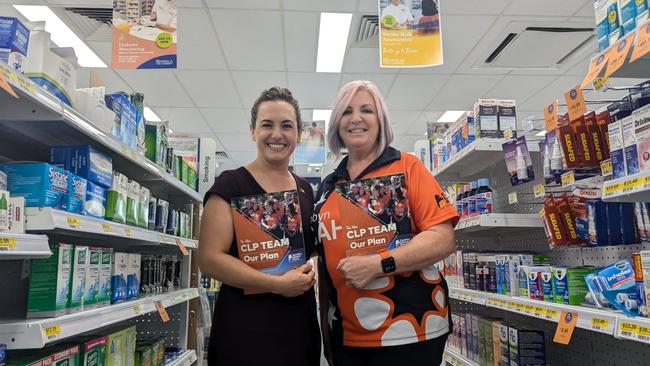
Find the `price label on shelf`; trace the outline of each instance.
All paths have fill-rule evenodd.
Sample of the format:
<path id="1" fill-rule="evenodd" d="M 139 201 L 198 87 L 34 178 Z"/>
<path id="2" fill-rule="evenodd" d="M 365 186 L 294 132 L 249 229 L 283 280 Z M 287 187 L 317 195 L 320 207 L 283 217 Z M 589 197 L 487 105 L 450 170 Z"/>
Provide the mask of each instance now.
<path id="1" fill-rule="evenodd" d="M 561 344 L 568 345 L 571 339 L 573 332 L 575 328 L 578 317 L 578 313 L 568 312 L 562 311 L 560 317 L 553 341 Z"/>
<path id="2" fill-rule="evenodd" d="M 620 181 L 619 183 L 609 184 L 605 184 L 603 188 L 603 195 L 605 198 L 613 196 L 622 191 L 623 187 L 623 185 Z"/>
<path id="3" fill-rule="evenodd" d="M 513 137 L 513 130 L 510 128 L 503 132 L 504 138 L 508 139 L 512 139 Z"/>
<path id="4" fill-rule="evenodd" d="M 156 308 L 163 322 L 167 322 L 171 319 L 170 318 L 165 308 L 160 300 L 158 300 L 154 302 Z"/>
<path id="5" fill-rule="evenodd" d="M 538 184 L 533 187 L 534 197 L 537 198 L 543 198 L 545 195 L 545 186 L 542 184 Z"/>
<path id="6" fill-rule="evenodd" d="M 512 192 L 508 194 L 508 200 L 510 205 L 518 203 L 518 199 L 517 194 L 516 192 Z"/>
<path id="7" fill-rule="evenodd" d="M 189 256 L 189 253 L 187 249 L 183 243 L 182 243 L 180 239 L 176 238 L 175 240 L 177 245 L 184 256 Z"/>
<path id="8" fill-rule="evenodd" d="M 562 186 L 563 188 L 571 186 L 575 184 L 575 174 L 572 170 L 568 172 L 561 175 L 561 180 Z"/>
<path id="9" fill-rule="evenodd" d="M 612 175 L 613 170 L 612 169 L 612 164 L 611 159 L 609 159 L 602 161 L 600 164 L 602 176 L 604 177 Z"/>
<path id="10" fill-rule="evenodd" d="M 4 90 L 12 96 L 17 99 L 19 98 L 18 96 L 12 87 L 7 81 L 5 78 L 3 73 L 0 73 L 0 88 Z"/>
<path id="11" fill-rule="evenodd" d="M 592 329 L 602 331 L 607 329 L 609 325 L 609 320 L 595 317 L 593 318 L 592 319 Z"/>
<path id="12" fill-rule="evenodd" d="M 637 177 L 632 179 L 628 179 L 624 181 L 623 182 L 622 192 L 625 193 L 629 193 L 644 185 L 645 181 L 640 178 L 641 177 Z"/>
<path id="13" fill-rule="evenodd" d="M 609 77 L 599 77 L 594 80 L 593 85 L 593 86 L 596 91 L 601 91 L 609 87 Z"/>
<path id="14" fill-rule="evenodd" d="M 637 338 L 642 341 L 646 342 L 650 342 L 650 327 L 646 326 L 639 326 L 637 333 Z"/>
<path id="15" fill-rule="evenodd" d="M 544 316 L 545 312 L 545 309 L 541 307 L 535 307 L 534 310 L 534 316 L 539 317 L 540 317 Z"/>
<path id="16" fill-rule="evenodd" d="M 650 189 L 650 175 L 644 177 L 644 181 L 643 186 L 644 184 L 644 189 Z"/>
<path id="17" fill-rule="evenodd" d="M 72 229 L 80 229 L 81 223 L 80 219 L 75 217 L 67 217 L 66 219 L 69 227 Z"/>
<path id="18" fill-rule="evenodd" d="M 136 304 L 132 306 L 134 307 L 133 308 L 135 315 L 141 315 L 143 310 L 142 311 L 142 306 L 140 304 Z"/>
<path id="19" fill-rule="evenodd" d="M 534 307 L 531 305 L 526 305 L 524 308 L 524 313 L 526 313 L 528 315 L 532 315 L 534 310 Z"/>
<path id="20" fill-rule="evenodd" d="M 547 309 L 545 315 L 545 319 L 549 320 L 553 320 L 557 317 L 558 313 L 556 310 L 551 309 Z"/>
<path id="21" fill-rule="evenodd" d="M 111 233 L 113 232 L 113 228 L 111 224 L 109 223 L 102 223 L 102 229 L 107 233 Z"/>
<path id="22" fill-rule="evenodd" d="M 619 324 L 619 332 L 622 337 L 635 339 L 638 333 L 638 325 L 624 321 L 620 321 Z"/>
<path id="23" fill-rule="evenodd" d="M 124 228 L 124 232 L 126 236 L 131 237 L 133 234 L 133 232 L 131 228 Z"/>
<path id="24" fill-rule="evenodd" d="M 55 326 L 50 326 L 43 329 L 44 336 L 49 340 L 55 339 L 61 332 L 61 328 L 60 325 L 53 325 Z"/>
<path id="25" fill-rule="evenodd" d="M 14 238 L 4 237 L 0 237 L 0 251 L 7 251 L 16 247 L 16 239 Z"/>

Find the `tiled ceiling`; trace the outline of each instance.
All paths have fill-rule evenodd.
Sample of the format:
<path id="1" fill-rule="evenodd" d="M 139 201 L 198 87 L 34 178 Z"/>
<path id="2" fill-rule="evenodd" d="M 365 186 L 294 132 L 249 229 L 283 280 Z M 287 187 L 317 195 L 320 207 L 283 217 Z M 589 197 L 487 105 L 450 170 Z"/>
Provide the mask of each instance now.
<path id="1" fill-rule="evenodd" d="M 503 33 L 511 22 L 561 22 L 565 25 L 593 23 L 592 0 L 440 0 L 445 65 L 439 67 L 415 69 L 379 69 L 378 48 L 359 47 L 353 44 L 362 14 L 377 14 L 377 0 L 179 0 L 179 70 L 126 71 L 98 70 L 109 90 L 138 90 L 144 92 L 147 104 L 163 118 L 170 118 L 173 131 L 212 136 L 231 157 L 225 168 L 244 164 L 255 156 L 255 146 L 248 135 L 249 113 L 253 101 L 262 89 L 274 85 L 290 86 L 308 116 L 311 109 L 325 109 L 330 107 L 339 88 L 348 81 L 362 79 L 375 80 L 388 102 L 396 135 L 394 147 L 411 152 L 414 142 L 423 137 L 427 122 L 434 121 L 447 109 L 469 109 L 478 97 L 516 98 L 520 117 L 538 115 L 543 105 L 580 81 L 596 46 L 593 41 L 579 54 L 557 70 L 498 70 L 475 67 L 485 52 L 499 44 Z M 342 74 L 315 73 L 319 15 L 322 11 L 354 13 Z M 8 3 L 42 4 L 58 7 L 66 6 L 111 7 L 111 2 L 104 0 L 0 0 L 0 13 L 17 15 Z M 94 34 L 88 44 L 110 65 L 110 38 L 102 34 Z"/>

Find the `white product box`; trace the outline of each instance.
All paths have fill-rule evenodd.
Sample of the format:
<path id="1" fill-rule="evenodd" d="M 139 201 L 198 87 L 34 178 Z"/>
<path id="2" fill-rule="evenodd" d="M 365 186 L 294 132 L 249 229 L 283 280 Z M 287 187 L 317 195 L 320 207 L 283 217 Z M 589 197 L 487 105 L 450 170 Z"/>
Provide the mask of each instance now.
<path id="1" fill-rule="evenodd" d="M 0 170 L 0 190 L 7 190 L 7 177 L 6 173 Z"/>
<path id="2" fill-rule="evenodd" d="M 639 172 L 639 160 L 637 154 L 637 139 L 635 133 L 635 120 L 632 115 L 622 120 L 622 127 L 626 172 L 627 176 L 635 174 Z"/>
<path id="3" fill-rule="evenodd" d="M 140 284 L 141 280 L 140 276 L 141 270 L 141 254 L 136 254 L 132 253 L 128 255 L 128 265 L 127 288 L 127 299 L 133 299 L 139 297 Z"/>
<path id="4" fill-rule="evenodd" d="M 112 133 L 112 128 L 116 114 L 102 103 L 103 99 L 98 100 L 96 95 L 93 94 L 88 90 L 96 88 L 90 88 L 86 89 L 77 89 L 75 92 L 75 106 L 76 110 L 91 121 L 98 127 L 109 135 Z"/>
<path id="5" fill-rule="evenodd" d="M 97 303 L 99 307 L 109 305 L 111 301 L 112 289 L 111 279 L 112 273 L 113 252 L 113 248 L 102 248 L 101 257 L 99 276 L 99 280 L 98 299 Z"/>
<path id="6" fill-rule="evenodd" d="M 621 120 L 616 122 L 613 122 L 608 125 L 610 148 L 610 153 L 613 173 L 613 178 L 621 178 L 626 176 L 625 158 L 624 149 L 624 143 L 622 125 Z"/>
<path id="7" fill-rule="evenodd" d="M 89 260 L 88 246 L 75 246 L 74 249 L 73 262 L 72 266 L 71 279 L 72 286 L 71 286 L 69 310 L 70 313 L 81 311 L 83 308 L 83 302 L 85 291 L 85 283 Z"/>
<path id="8" fill-rule="evenodd" d="M 11 197 L 9 200 L 9 227 L 8 231 L 12 233 L 21 234 L 25 234 L 25 198 L 20 196 L 16 197 Z"/>
<path id="9" fill-rule="evenodd" d="M 650 170 L 650 105 L 645 106 L 636 110 L 629 118 L 633 124 L 637 149 L 638 166 L 640 171 L 645 171 Z"/>
<path id="10" fill-rule="evenodd" d="M 84 297 L 82 305 L 83 309 L 91 309 L 97 307 L 100 283 L 100 276 L 102 248 L 90 247 L 88 251 L 88 264 L 86 272 L 85 285 Z"/>
<path id="11" fill-rule="evenodd" d="M 120 253 L 116 252 L 113 257 L 112 268 L 111 286 L 112 290 L 111 299 L 111 304 L 127 300 L 127 286 L 129 255 L 126 253 Z"/>

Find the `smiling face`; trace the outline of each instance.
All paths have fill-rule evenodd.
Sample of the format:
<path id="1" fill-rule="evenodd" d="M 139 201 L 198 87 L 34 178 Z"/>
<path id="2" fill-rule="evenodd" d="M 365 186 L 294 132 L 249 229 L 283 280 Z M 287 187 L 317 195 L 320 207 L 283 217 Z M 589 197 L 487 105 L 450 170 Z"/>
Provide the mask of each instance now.
<path id="1" fill-rule="evenodd" d="M 299 134 L 295 111 L 290 103 L 279 101 L 265 101 L 259 105 L 255 127 L 251 127 L 252 140 L 256 142 L 258 159 L 262 159 L 274 165 L 281 164 L 288 164 L 290 157 L 296 146 Z"/>
<path id="2" fill-rule="evenodd" d="M 377 108 L 371 94 L 364 90 L 359 90 L 352 98 L 348 106 L 343 113 L 339 126 L 339 134 L 344 144 L 351 153 L 358 151 L 372 150 L 377 142 L 379 134 L 379 122 L 377 112 Z"/>

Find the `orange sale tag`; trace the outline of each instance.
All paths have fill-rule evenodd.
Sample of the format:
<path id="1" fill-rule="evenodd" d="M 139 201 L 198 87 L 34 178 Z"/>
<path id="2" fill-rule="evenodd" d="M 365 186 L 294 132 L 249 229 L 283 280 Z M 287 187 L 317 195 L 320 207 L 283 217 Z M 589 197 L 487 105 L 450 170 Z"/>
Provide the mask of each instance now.
<path id="1" fill-rule="evenodd" d="M 577 322 L 578 317 L 578 313 L 575 313 L 562 311 L 560 317 L 553 341 L 560 344 L 568 345 L 570 341 Z"/>
<path id="2" fill-rule="evenodd" d="M 168 321 L 171 319 L 170 318 L 165 308 L 160 300 L 158 300 L 154 302 L 156 308 L 163 322 L 163 323 Z"/>
<path id="3" fill-rule="evenodd" d="M 636 33 L 632 32 L 622 39 L 618 41 L 609 49 L 608 54 L 609 54 L 607 68 L 606 67 L 605 77 L 611 76 L 612 74 L 623 66 L 627 58 L 628 53 L 632 46 L 634 37 Z"/>
<path id="4" fill-rule="evenodd" d="M 544 114 L 546 130 L 547 132 L 551 132 L 557 128 L 558 124 L 558 103 L 557 98 L 552 104 L 548 105 L 544 108 Z"/>
<path id="5" fill-rule="evenodd" d="M 605 52 L 592 58 L 590 64 L 589 69 L 585 77 L 580 85 L 583 88 L 590 86 L 596 79 L 601 73 L 607 63 L 608 57 L 607 53 Z"/>
<path id="6" fill-rule="evenodd" d="M 643 25 L 637 28 L 637 34 L 632 53 L 630 59 L 630 63 L 635 61 L 647 54 L 650 50 L 650 20 Z"/>
<path id="7" fill-rule="evenodd" d="M 0 88 L 4 89 L 6 91 L 15 98 L 17 99 L 19 98 L 18 96 L 11 86 L 7 81 L 2 72 L 0 72 Z"/>
<path id="8" fill-rule="evenodd" d="M 570 121 L 576 120 L 583 116 L 586 112 L 586 105 L 583 91 L 579 85 L 564 94 Z"/>
<path id="9" fill-rule="evenodd" d="M 176 245 L 177 244 L 181 251 L 184 256 L 189 256 L 189 253 L 187 249 L 179 239 L 177 237 L 176 241 Z"/>

